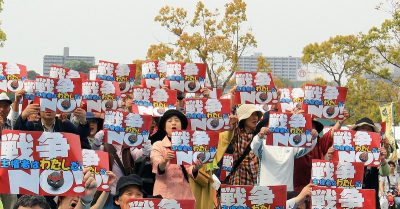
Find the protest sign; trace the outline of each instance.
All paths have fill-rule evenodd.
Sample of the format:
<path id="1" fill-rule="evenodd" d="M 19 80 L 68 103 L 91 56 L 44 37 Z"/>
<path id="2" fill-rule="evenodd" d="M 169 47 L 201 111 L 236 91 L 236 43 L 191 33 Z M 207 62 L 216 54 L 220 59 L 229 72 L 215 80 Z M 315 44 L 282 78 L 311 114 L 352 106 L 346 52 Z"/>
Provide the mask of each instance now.
<path id="1" fill-rule="evenodd" d="M 27 77 L 27 70 L 26 66 L 20 64 L 4 62 L 0 62 L 0 73 L 1 71 L 0 80 L 0 92 L 15 92 L 20 90 L 23 89 L 23 81 L 28 78 Z"/>
<path id="2" fill-rule="evenodd" d="M 42 132 L 7 130 L 2 130 L 2 138 L 0 142 L 0 156 L 1 160 L 0 173 L 0 177 L 2 184 L 0 188 L 0 193 L 7 194 L 49 195 L 54 196 L 75 196 L 82 195 L 84 191 L 84 186 L 82 168 L 82 154 L 79 136 L 74 134 L 55 132 Z"/>
<path id="3" fill-rule="evenodd" d="M 193 199 L 189 200 L 185 200 L 165 199 L 157 199 L 143 198 L 141 199 L 131 199 L 128 204 L 128 208 L 131 209 L 191 209 L 195 208 L 195 200 Z"/>
<path id="4" fill-rule="evenodd" d="M 301 88 L 281 88 L 283 89 L 279 89 L 280 95 L 280 101 L 278 107 L 279 112 L 288 113 L 286 112 L 290 112 L 295 109 L 293 108 L 302 109 L 302 105 L 304 100 L 304 90 Z"/>
<path id="5" fill-rule="evenodd" d="M 87 80 L 82 83 L 82 95 L 83 101 L 86 105 L 86 112 L 104 112 L 108 110 L 117 110 L 120 98 L 120 90 L 117 82 L 109 81 L 100 81 L 102 80 L 90 81 Z"/>
<path id="6" fill-rule="evenodd" d="M 362 189 L 360 190 L 353 188 L 338 188 L 316 187 L 312 187 L 312 194 L 311 198 L 312 202 L 311 208 L 316 209 L 333 208 L 340 209 L 353 208 L 358 209 L 365 208 L 367 209 L 376 207 L 376 203 L 375 190 L 366 190 Z"/>
<path id="7" fill-rule="evenodd" d="M 166 65 L 166 74 L 167 76 L 166 85 L 168 85 L 170 89 L 175 90 L 186 93 L 200 93 L 200 90 L 204 87 L 205 81 L 206 69 L 206 65 L 203 63 L 186 63 L 168 62 Z"/>
<path id="8" fill-rule="evenodd" d="M 22 103 L 22 110 L 24 110 L 27 106 L 29 104 L 33 101 L 34 101 L 35 85 L 35 81 L 33 80 L 24 80 L 23 84 L 25 92 Z"/>
<path id="9" fill-rule="evenodd" d="M 118 87 L 122 96 L 132 92 L 132 89 L 134 85 L 136 73 L 136 64 L 125 64 L 117 63 L 101 60 L 99 60 L 97 71 L 94 68 L 90 73 L 92 78 L 94 77 L 99 80 L 112 81 L 118 82 Z"/>
<path id="10" fill-rule="evenodd" d="M 277 113 L 272 113 L 269 117 L 269 132 L 267 136 L 266 144 L 276 146 L 302 147 L 311 147 L 313 142 L 311 133 L 312 127 L 312 121 L 310 115 L 306 114 Z"/>
<path id="11" fill-rule="evenodd" d="M 261 72 L 236 72 L 236 85 L 235 104 L 256 104 L 261 105 L 265 112 L 269 110 L 268 105 L 270 104 L 274 104 L 278 103 L 278 92 L 274 84 L 271 73 Z"/>
<path id="12" fill-rule="evenodd" d="M 35 103 L 41 104 L 40 105 L 41 112 L 47 109 L 58 112 L 69 113 L 73 112 L 77 108 L 79 108 L 81 104 L 82 92 L 82 84 L 81 79 L 75 78 L 58 79 L 38 76 L 35 81 Z"/>
<path id="13" fill-rule="evenodd" d="M 212 131 L 173 131 L 171 138 L 171 147 L 172 151 L 175 151 L 176 157 L 169 162 L 171 163 L 181 165 L 190 165 L 196 163 L 196 161 L 200 161 L 204 163 L 209 163 L 213 162 L 214 157 L 216 153 L 218 142 L 218 132 Z"/>
<path id="14" fill-rule="evenodd" d="M 63 79 L 68 78 L 82 78 L 80 79 L 85 80 L 87 79 L 87 75 L 83 73 L 79 72 L 75 70 L 70 69 L 55 65 L 52 65 L 50 69 L 49 76 L 51 78 Z"/>
<path id="15" fill-rule="evenodd" d="M 354 188 L 361 189 L 363 180 L 364 168 L 364 164 L 359 162 L 338 162 L 336 161 L 332 162 L 321 160 L 312 159 L 312 175 L 311 180 L 314 185 L 319 186 L 325 186 L 335 188 L 337 187 L 342 188 Z"/>
<path id="16" fill-rule="evenodd" d="M 141 81 L 142 87 L 151 88 L 162 88 L 165 84 L 164 82 L 166 78 L 167 68 L 166 69 L 167 63 L 168 62 L 162 61 L 147 61 L 142 64 L 142 79 Z"/>
<path id="17" fill-rule="evenodd" d="M 132 112 L 136 113 L 145 114 L 156 116 L 161 116 L 169 109 L 176 109 L 175 105 L 177 100 L 177 92 L 173 90 L 165 89 L 161 88 L 157 89 L 153 88 L 133 87 L 133 99 Z"/>
<path id="18" fill-rule="evenodd" d="M 109 169 L 109 159 L 108 152 L 101 151 L 97 150 L 82 149 L 83 167 L 88 169 L 89 171 L 95 175 L 95 178 L 98 186 L 98 190 L 101 191 L 110 191 L 110 187 L 108 183 L 108 179 L 109 177 L 106 173 Z"/>
<path id="19" fill-rule="evenodd" d="M 286 208 L 286 185 L 276 186 L 249 186 L 227 185 L 221 185 L 221 208 L 224 209 L 249 208 L 262 208 L 281 209 Z"/>
<path id="20" fill-rule="evenodd" d="M 362 162 L 366 166 L 375 166 L 375 167 L 380 165 L 380 137 L 379 133 L 360 131 L 335 131 L 333 134 L 333 146 L 335 150 L 333 157 L 333 161 L 346 162 Z"/>
<path id="21" fill-rule="evenodd" d="M 347 93 L 347 88 L 343 87 L 330 86 L 306 85 L 304 88 L 304 97 L 303 110 L 305 110 L 305 113 L 311 114 L 313 117 L 331 119 L 343 119 L 344 115 L 344 110 Z"/>
<path id="22" fill-rule="evenodd" d="M 231 111 L 230 103 L 230 99 L 211 99 L 202 98 L 198 99 L 185 99 L 185 113 L 190 125 L 190 130 L 200 130 L 207 131 L 205 130 L 216 131 L 230 130 L 229 115 Z"/>
<path id="23" fill-rule="evenodd" d="M 105 114 L 104 125 L 103 127 L 105 131 L 104 143 L 122 145 L 124 144 L 133 147 L 141 148 L 143 143 L 147 143 L 149 136 L 149 132 L 151 124 L 152 116 L 148 115 L 141 115 L 137 113 L 131 113 L 119 111 L 106 111 Z"/>
<path id="24" fill-rule="evenodd" d="M 224 154 L 222 161 L 222 164 L 220 176 L 220 181 L 223 182 L 224 182 L 226 178 L 232 170 L 233 164 L 233 154 Z"/>

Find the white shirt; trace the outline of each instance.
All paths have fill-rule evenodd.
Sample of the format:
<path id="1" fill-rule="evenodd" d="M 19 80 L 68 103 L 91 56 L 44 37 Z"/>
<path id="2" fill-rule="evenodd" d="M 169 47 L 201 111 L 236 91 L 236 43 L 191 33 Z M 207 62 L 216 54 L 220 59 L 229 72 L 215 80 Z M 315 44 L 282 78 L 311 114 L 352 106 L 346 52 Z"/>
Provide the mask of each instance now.
<path id="1" fill-rule="evenodd" d="M 305 155 L 309 152 L 314 148 L 316 144 L 316 140 L 314 140 L 311 148 L 290 147 L 274 146 L 266 145 L 265 138 L 260 138 L 257 134 L 251 143 L 251 147 L 253 151 L 259 158 L 260 162 L 258 180 L 258 185 L 261 186 L 287 185 L 287 191 L 294 191 L 293 181 L 294 161 L 295 158 L 299 158 Z"/>

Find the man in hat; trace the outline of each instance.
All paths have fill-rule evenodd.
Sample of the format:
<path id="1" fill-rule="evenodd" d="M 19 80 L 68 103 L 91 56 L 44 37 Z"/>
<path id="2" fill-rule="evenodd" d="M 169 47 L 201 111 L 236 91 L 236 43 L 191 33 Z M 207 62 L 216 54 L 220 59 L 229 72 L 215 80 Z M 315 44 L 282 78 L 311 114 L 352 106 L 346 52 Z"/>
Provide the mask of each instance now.
<path id="1" fill-rule="evenodd" d="M 294 188 L 296 192 L 300 192 L 305 186 L 309 184 L 311 177 L 312 159 L 319 159 L 323 160 L 330 147 L 332 147 L 333 143 L 333 132 L 339 130 L 343 124 L 350 116 L 346 108 L 343 113 L 344 116 L 342 120 L 338 120 L 334 126 L 326 133 L 324 135 L 323 132 L 324 127 L 323 124 L 316 120 L 312 121 L 313 128 L 317 130 L 319 136 L 323 134 L 323 136 L 317 138 L 317 143 L 314 149 L 306 155 L 302 157 L 295 160 L 294 175 Z"/>
<path id="2" fill-rule="evenodd" d="M 7 94 L 3 92 L 3 93 L 0 94 L 0 132 L 1 134 L 1 130 L 8 130 L 13 129 L 15 121 L 18 116 L 18 112 L 19 108 L 18 104 L 21 99 L 21 94 L 25 93 L 22 91 L 18 91 L 20 92 L 16 92 L 15 99 L 14 103 L 11 101 Z M 2 202 L 4 207 L 7 208 L 11 208 L 15 204 L 17 200 L 17 196 L 15 195 L 6 194 L 2 194 L 0 195 L 0 199 Z M 11 107 L 12 104 L 12 109 Z"/>
<path id="3" fill-rule="evenodd" d="M 114 202 L 118 207 L 119 208 L 123 208 L 127 207 L 128 204 L 131 199 L 136 198 L 143 198 L 145 197 L 145 193 L 143 190 L 143 182 L 141 178 L 137 175 L 136 174 L 132 174 L 130 175 L 121 177 L 117 182 L 116 193 L 114 197 Z"/>

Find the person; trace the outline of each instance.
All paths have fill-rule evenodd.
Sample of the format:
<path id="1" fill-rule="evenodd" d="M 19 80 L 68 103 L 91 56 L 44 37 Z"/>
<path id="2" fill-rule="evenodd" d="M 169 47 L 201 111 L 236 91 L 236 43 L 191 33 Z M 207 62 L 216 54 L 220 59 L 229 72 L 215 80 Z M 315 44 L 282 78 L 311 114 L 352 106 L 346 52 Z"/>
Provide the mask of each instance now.
<path id="1" fill-rule="evenodd" d="M 118 181 L 117 184 L 116 191 L 117 191 L 114 197 L 114 201 L 115 205 L 119 208 L 123 208 L 127 206 L 129 202 L 132 198 L 144 198 L 146 197 L 146 193 L 143 189 L 143 182 L 141 178 L 137 175 L 136 174 L 132 174 L 130 175 L 121 177 Z"/>
<path id="2" fill-rule="evenodd" d="M 374 189 L 376 194 L 376 208 L 378 209 L 380 208 L 379 199 L 379 175 L 384 176 L 389 176 L 389 167 L 386 161 L 387 153 L 386 148 L 382 147 L 378 150 L 380 150 L 380 167 L 378 168 L 376 167 L 364 166 L 364 173 L 363 184 L 362 189 Z M 352 128 L 352 130 L 357 131 L 362 131 L 373 132 L 380 133 L 378 128 L 371 119 L 365 117 L 358 120 Z M 332 146 L 331 148 L 329 148 L 325 158 L 327 160 L 331 160 L 335 150 Z"/>
<path id="3" fill-rule="evenodd" d="M 337 121 L 333 127 L 329 129 L 329 131 L 322 135 L 324 128 L 323 124 L 314 119 L 312 122 L 313 128 L 317 130 L 318 133 L 318 138 L 314 149 L 304 156 L 299 158 L 295 159 L 294 164 L 294 177 L 293 181 L 294 187 L 294 191 L 300 192 L 306 185 L 308 185 L 311 179 L 312 159 L 318 159 L 323 160 L 330 147 L 332 147 L 333 141 L 333 132 L 339 130 L 343 124 L 350 116 L 346 108 L 343 112 L 344 118 Z M 323 137 L 319 137 L 321 135 Z"/>
<path id="4" fill-rule="evenodd" d="M 388 176 L 380 176 L 379 179 L 379 192 L 381 208 L 387 208 L 388 203 L 388 199 L 391 197 L 393 198 L 394 202 L 396 208 L 400 208 L 400 196 L 399 198 L 400 192 L 400 179 L 398 175 L 396 175 L 396 166 L 394 162 L 389 160 L 388 164 L 390 168 L 390 171 Z"/>
<path id="5" fill-rule="evenodd" d="M 58 132 L 64 132 L 76 134 L 80 136 L 81 147 L 84 149 L 91 149 L 87 136 L 89 135 L 89 126 L 86 119 L 86 111 L 81 108 L 77 108 L 74 112 L 74 115 L 79 119 L 79 125 L 75 126 L 73 123 L 68 120 L 62 120 L 56 117 L 56 112 L 48 109 L 41 111 L 39 104 L 33 104 L 28 105 L 22 112 L 18 118 L 15 124 L 15 130 L 35 131 Z M 37 114 L 40 113 L 40 121 L 27 121 L 28 117 L 33 114 Z"/>
<path id="6" fill-rule="evenodd" d="M 309 152 L 315 147 L 318 134 L 317 130 L 315 130 L 315 126 L 311 131 L 312 146 L 307 148 L 295 147 L 290 147 L 276 146 L 266 145 L 266 135 L 269 134 L 268 127 L 263 127 L 257 135 L 255 135 L 253 140 L 251 144 L 251 148 L 256 156 L 260 158 L 260 169 L 258 173 L 258 177 L 257 184 L 260 186 L 283 185 L 287 185 L 287 191 L 293 191 L 294 189 L 293 183 L 294 165 L 294 160 L 301 157 L 305 155 Z"/>
<path id="7" fill-rule="evenodd" d="M 97 190 L 97 184 L 94 174 L 90 173 L 88 169 L 84 169 L 84 175 L 83 182 L 85 182 L 85 195 L 81 197 L 71 196 L 59 196 L 57 201 L 58 209 L 103 209 L 105 205 L 107 199 L 110 192 L 108 191 L 102 191 L 100 196 L 97 200 L 95 204 L 91 204 L 94 198 L 94 196 Z M 113 184 L 116 180 L 116 176 L 111 171 L 107 171 L 106 174 L 109 178 L 109 184 Z"/>
<path id="8" fill-rule="evenodd" d="M 171 109 L 166 111 L 160 119 L 157 133 L 153 134 L 158 137 L 153 139 L 155 142 L 152 147 L 150 157 L 153 169 L 153 173 L 155 173 L 156 177 L 153 191 L 153 195 L 160 195 L 168 199 L 195 199 L 189 183 L 190 178 L 195 178 L 198 170 L 194 169 L 193 166 L 182 166 L 175 164 L 171 164 L 170 161 L 175 157 L 175 153 L 171 149 L 171 140 L 172 132 L 175 131 L 185 130 L 188 125 L 188 121 L 185 115 L 181 111 Z"/>
<path id="9" fill-rule="evenodd" d="M 15 99 L 13 103 L 5 92 L 0 94 L 0 134 L 2 130 L 9 130 L 14 129 L 15 123 L 18 117 L 19 106 L 18 105 L 21 99 L 24 92 L 25 91 L 18 91 L 15 95 Z M 12 208 L 12 206 L 16 204 L 17 199 L 17 195 L 9 194 L 0 194 L 0 199 L 3 204 L 4 208 Z"/>
<path id="10" fill-rule="evenodd" d="M 236 169 L 231 172 L 226 181 L 232 185 L 255 185 L 257 182 L 257 178 L 259 163 L 258 158 L 253 151 L 250 150 L 250 145 L 252 141 L 256 127 L 262 116 L 262 112 L 253 104 L 243 104 L 236 110 L 237 116 L 232 115 L 230 118 L 231 130 L 220 133 L 219 138 L 219 142 L 217 150 L 216 159 L 220 161 L 224 153 L 233 152 L 233 165 L 237 164 Z M 227 150 L 231 147 L 231 151 Z"/>
<path id="11" fill-rule="evenodd" d="M 291 191 L 287 192 L 287 196 L 286 207 L 288 209 L 306 209 L 310 207 L 310 204 L 309 199 L 311 196 L 312 187 L 315 185 L 309 184 L 302 188 L 302 189 L 300 193 L 295 191 Z"/>
<path id="12" fill-rule="evenodd" d="M 50 207 L 47 202 L 45 198 L 41 196 L 35 196 L 23 195 L 17 200 L 15 205 L 11 208 L 16 209 L 50 209 Z"/>
<path id="13" fill-rule="evenodd" d="M 102 130 L 104 120 L 101 118 L 95 117 L 92 113 L 86 114 L 89 125 L 90 133 L 89 131 L 88 140 L 89 142 L 91 147 L 93 147 L 94 146 L 95 136 L 100 130 Z"/>

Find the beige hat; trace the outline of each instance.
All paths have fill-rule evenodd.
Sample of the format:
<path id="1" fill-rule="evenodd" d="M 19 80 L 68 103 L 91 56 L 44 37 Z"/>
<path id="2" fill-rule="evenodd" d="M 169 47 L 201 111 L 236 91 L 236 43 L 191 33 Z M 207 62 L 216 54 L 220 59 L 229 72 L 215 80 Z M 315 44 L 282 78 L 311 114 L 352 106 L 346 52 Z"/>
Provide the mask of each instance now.
<path id="1" fill-rule="evenodd" d="M 260 118 L 262 117 L 262 112 L 258 109 L 256 105 L 252 104 L 241 104 L 237 110 L 238 122 L 239 120 L 239 122 L 248 118 L 256 111 Z"/>

